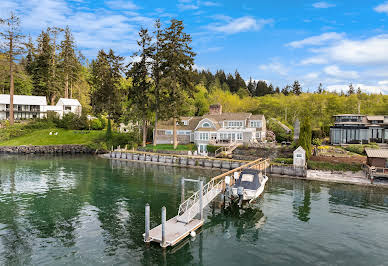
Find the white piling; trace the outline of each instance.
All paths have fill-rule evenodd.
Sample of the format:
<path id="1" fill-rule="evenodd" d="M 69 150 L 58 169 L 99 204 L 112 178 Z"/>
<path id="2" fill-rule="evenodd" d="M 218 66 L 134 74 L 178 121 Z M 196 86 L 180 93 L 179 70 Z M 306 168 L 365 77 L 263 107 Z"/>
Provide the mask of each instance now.
<path id="1" fill-rule="evenodd" d="M 145 236 L 144 241 L 147 243 L 151 242 L 150 241 L 149 235 L 150 227 L 150 205 L 147 203 L 145 207 Z"/>
<path id="2" fill-rule="evenodd" d="M 185 181 L 183 177 L 181 180 L 181 202 L 182 204 L 185 200 L 185 191 L 184 193 L 185 187 Z"/>
<path id="3" fill-rule="evenodd" d="M 162 240 L 161 247 L 164 248 L 166 247 L 166 208 L 164 205 L 162 208 Z"/>

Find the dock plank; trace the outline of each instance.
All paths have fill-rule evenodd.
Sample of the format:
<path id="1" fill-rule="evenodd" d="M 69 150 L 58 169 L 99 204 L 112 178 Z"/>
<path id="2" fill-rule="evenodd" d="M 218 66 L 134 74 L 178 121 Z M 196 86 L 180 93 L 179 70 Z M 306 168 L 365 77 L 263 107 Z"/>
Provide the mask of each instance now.
<path id="1" fill-rule="evenodd" d="M 189 235 L 191 231 L 194 231 L 203 225 L 203 221 L 197 219 L 193 219 L 193 220 L 186 224 L 187 223 L 178 222 L 177 217 L 179 216 L 175 216 L 166 222 L 166 246 L 173 246 L 182 240 Z M 152 229 L 151 229 L 149 233 L 150 241 L 162 243 L 162 225 L 160 225 Z"/>

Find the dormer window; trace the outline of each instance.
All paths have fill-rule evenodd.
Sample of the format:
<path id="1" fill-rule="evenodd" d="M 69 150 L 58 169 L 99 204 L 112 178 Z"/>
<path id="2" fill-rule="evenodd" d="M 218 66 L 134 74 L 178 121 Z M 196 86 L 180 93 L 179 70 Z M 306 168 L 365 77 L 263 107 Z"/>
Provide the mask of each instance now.
<path id="1" fill-rule="evenodd" d="M 211 127 L 209 123 L 207 122 L 206 122 L 202 124 L 202 127 L 206 128 L 210 128 Z"/>

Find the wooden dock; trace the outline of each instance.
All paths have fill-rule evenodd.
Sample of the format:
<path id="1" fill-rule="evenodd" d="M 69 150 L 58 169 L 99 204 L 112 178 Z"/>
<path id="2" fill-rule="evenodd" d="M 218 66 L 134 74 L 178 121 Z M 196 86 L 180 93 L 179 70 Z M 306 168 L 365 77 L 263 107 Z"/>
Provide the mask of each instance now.
<path id="1" fill-rule="evenodd" d="M 204 222 L 203 220 L 193 219 L 188 223 L 178 222 L 177 220 L 178 216 L 176 216 L 166 222 L 165 246 L 163 246 L 162 239 L 162 224 L 150 230 L 148 242 L 155 242 L 160 243 L 162 247 L 173 246 L 180 242 L 185 238 L 193 231 L 195 231 L 202 226 Z M 145 234 L 142 235 L 145 236 Z"/>
<path id="2" fill-rule="evenodd" d="M 261 171 L 265 171 L 269 164 L 267 160 L 260 159 L 256 160 L 217 176 L 213 178 L 204 186 L 203 181 L 188 179 L 182 179 L 182 186 L 181 203 L 178 211 L 178 215 L 166 221 L 166 208 L 162 207 L 162 223 L 156 227 L 150 230 L 150 207 L 147 203 L 145 210 L 145 234 L 143 234 L 144 240 L 146 243 L 153 242 L 159 243 L 164 248 L 175 245 L 184 239 L 192 232 L 200 228 L 204 224 L 203 210 L 218 194 L 224 191 L 225 187 L 225 177 L 230 176 L 239 171 L 246 168 L 256 169 Z M 199 182 L 199 190 L 193 194 L 186 200 L 184 198 L 184 182 Z M 234 182 L 234 178 L 228 178 L 230 187 Z M 195 219 L 196 215 L 200 213 L 200 219 Z"/>

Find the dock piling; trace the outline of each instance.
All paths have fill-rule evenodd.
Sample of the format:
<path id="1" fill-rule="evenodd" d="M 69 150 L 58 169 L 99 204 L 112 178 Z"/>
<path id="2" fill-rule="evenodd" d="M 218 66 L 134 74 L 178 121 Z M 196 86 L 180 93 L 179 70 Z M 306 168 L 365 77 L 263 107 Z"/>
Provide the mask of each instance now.
<path id="1" fill-rule="evenodd" d="M 200 215 L 200 219 L 202 222 L 203 218 L 203 181 L 200 181 L 200 186 L 199 197 L 199 201 Z"/>
<path id="2" fill-rule="evenodd" d="M 147 243 L 151 242 L 150 241 L 149 235 L 150 227 L 150 205 L 147 203 L 145 207 L 145 236 L 144 241 Z"/>
<path id="3" fill-rule="evenodd" d="M 164 205 L 162 208 L 162 241 L 161 246 L 162 248 L 166 248 L 166 208 Z"/>
<path id="4" fill-rule="evenodd" d="M 183 177 L 181 180 L 181 202 L 182 204 L 185 200 L 185 191 L 184 193 L 185 189 L 185 180 Z"/>

